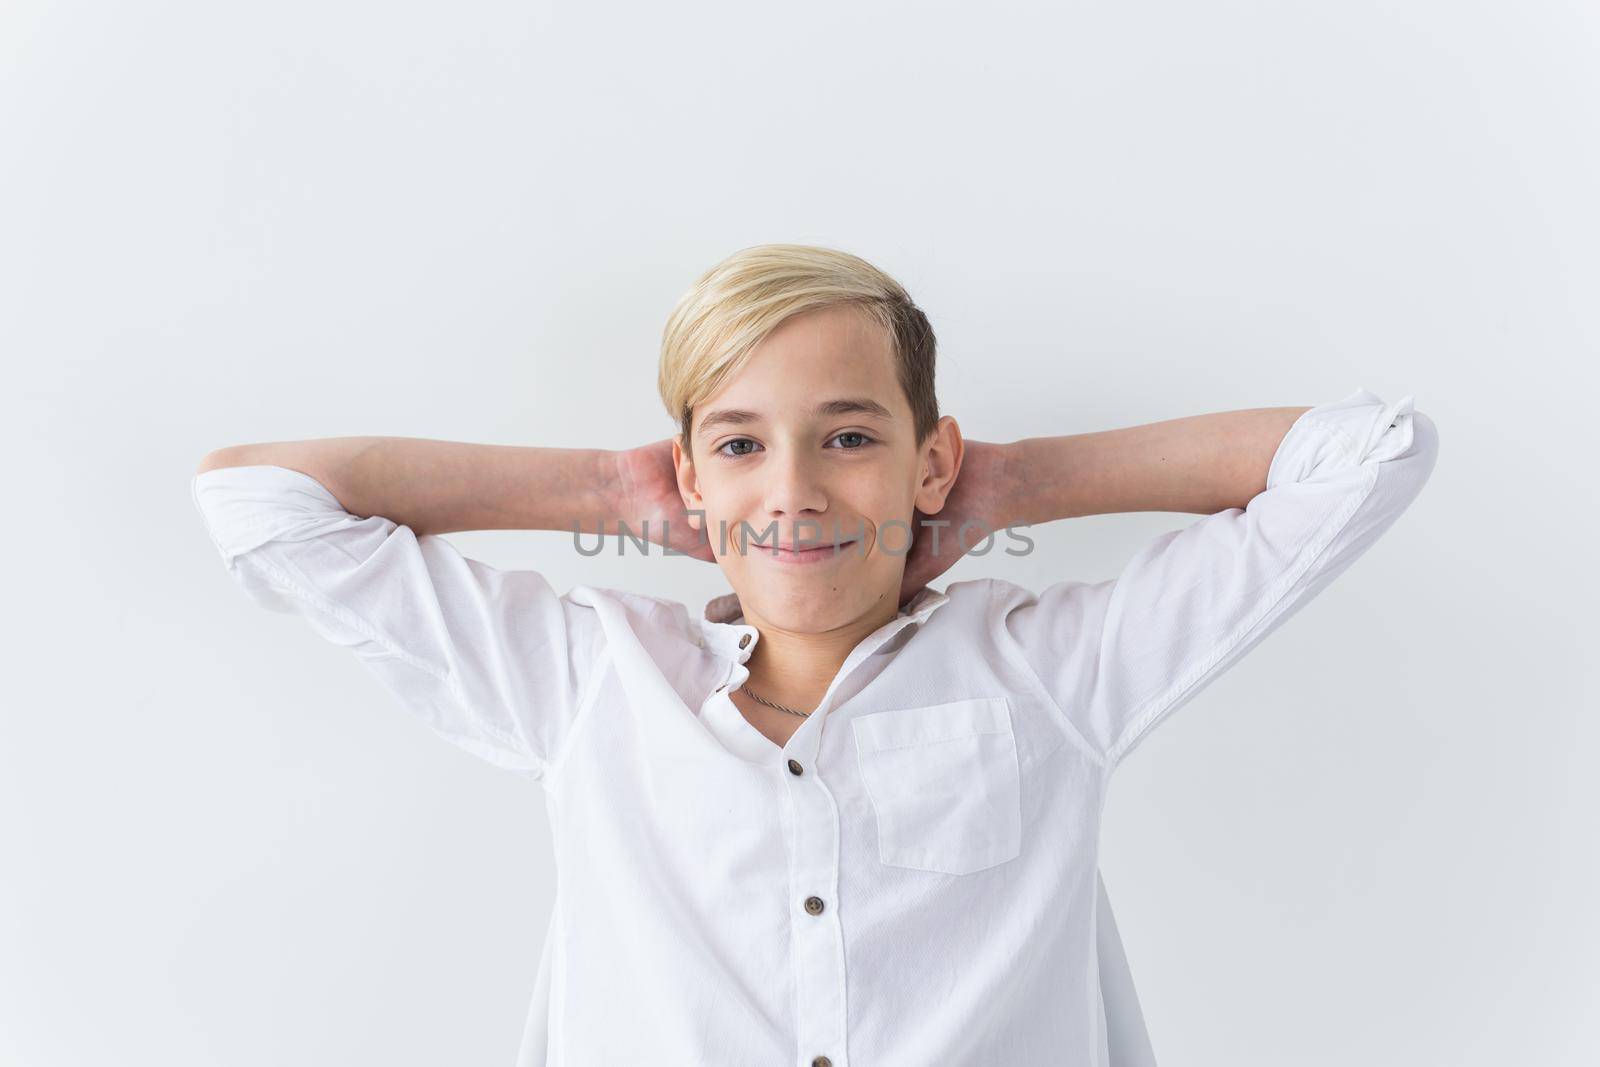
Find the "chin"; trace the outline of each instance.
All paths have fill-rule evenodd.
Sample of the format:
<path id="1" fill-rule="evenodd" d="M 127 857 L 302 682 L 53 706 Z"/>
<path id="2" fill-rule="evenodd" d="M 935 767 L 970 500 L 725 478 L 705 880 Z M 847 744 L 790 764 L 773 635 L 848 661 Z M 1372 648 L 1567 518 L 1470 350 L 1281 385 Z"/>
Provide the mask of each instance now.
<path id="1" fill-rule="evenodd" d="M 859 602 L 863 590 L 854 582 L 824 582 L 813 588 L 774 589 L 770 587 L 752 592 L 748 599 L 741 593 L 740 602 L 751 605 L 768 622 L 785 630 L 800 633 L 821 633 L 846 625 L 861 617 L 870 607 Z"/>

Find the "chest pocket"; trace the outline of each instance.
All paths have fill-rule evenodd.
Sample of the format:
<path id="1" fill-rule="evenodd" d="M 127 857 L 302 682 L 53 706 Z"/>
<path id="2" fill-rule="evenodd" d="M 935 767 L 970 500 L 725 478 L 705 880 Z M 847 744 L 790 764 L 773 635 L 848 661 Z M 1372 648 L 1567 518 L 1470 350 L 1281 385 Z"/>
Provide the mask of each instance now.
<path id="1" fill-rule="evenodd" d="M 1021 842 L 1020 770 L 1008 703 L 1004 697 L 970 699 L 862 715 L 852 720 L 860 773 L 876 816 L 880 859 L 886 865 L 952 874 L 965 874 L 992 867 L 1017 856 Z"/>

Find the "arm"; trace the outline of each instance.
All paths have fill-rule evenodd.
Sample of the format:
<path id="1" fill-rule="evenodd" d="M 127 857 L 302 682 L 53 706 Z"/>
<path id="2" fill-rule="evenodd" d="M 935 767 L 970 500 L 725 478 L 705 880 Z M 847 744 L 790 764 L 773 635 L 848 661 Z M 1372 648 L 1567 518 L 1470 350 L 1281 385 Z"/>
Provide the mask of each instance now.
<path id="1" fill-rule="evenodd" d="M 351 651 L 407 709 L 448 740 L 496 765 L 539 779 L 558 760 L 593 679 L 603 673 L 603 633 L 592 608 L 557 592 L 536 570 L 502 570 L 464 556 L 435 532 L 467 528 L 561 528 L 573 519 L 592 529 L 610 483 L 585 474 L 604 465 L 596 454 L 576 450 L 522 449 L 393 438 L 344 438 L 232 447 L 208 455 L 191 481 L 191 495 L 226 569 L 254 602 L 269 610 L 300 615 L 320 637 Z"/>
<path id="2" fill-rule="evenodd" d="M 1276 407 L 1196 415 L 1125 428 L 1063 436 L 1024 439 L 1008 445 L 1009 522 L 1032 524 L 1088 515 L 1146 511 L 1210 514 L 1244 506 L 1266 488 L 1269 465 L 1288 429 L 1308 407 Z"/>
<path id="3" fill-rule="evenodd" d="M 1109 431 L 1030 439 L 1001 444 L 965 439 L 959 477 L 935 520 L 948 525 L 937 538 L 920 527 L 908 557 L 900 595 L 902 605 L 964 556 L 961 525 L 969 519 L 978 525 L 967 549 L 979 544 L 985 534 L 1014 524 L 1029 525 L 1088 515 L 1140 511 L 1169 511 L 1208 514 L 1242 506 L 1265 487 L 1268 466 L 1286 431 L 1306 407 L 1247 409 L 1194 416 Z M 915 513 L 918 524 L 931 517 Z"/>
<path id="4" fill-rule="evenodd" d="M 463 556 L 439 534 L 470 529 L 541 529 L 611 534 L 627 531 L 698 559 L 715 560 L 708 538 L 690 525 L 676 486 L 670 439 L 623 451 L 496 446 L 400 437 L 347 437 L 235 446 L 210 453 L 198 466 L 190 492 L 226 567 L 254 602 L 270 610 L 301 614 L 322 637 L 352 650 L 398 699 L 442 736 L 494 764 L 540 779 L 561 757 L 566 738 L 603 666 L 603 636 L 592 607 L 559 594 L 538 571 L 498 569 Z"/>
<path id="5" fill-rule="evenodd" d="M 288 442 L 238 445 L 211 452 L 201 461 L 196 473 L 249 465 L 272 465 L 304 473 L 328 489 L 349 513 L 362 517 L 381 515 L 409 528 L 419 536 L 469 530 L 512 529 L 615 533 L 625 507 L 616 497 L 619 452 L 604 450 L 503 446 L 401 437 L 342 437 Z"/>
<path id="6" fill-rule="evenodd" d="M 1037 679 L 1081 744 L 1110 767 L 1125 757 L 1152 727 L 1183 705 L 1342 574 L 1384 534 L 1418 495 L 1436 463 L 1439 436 L 1428 416 L 1414 410 L 1409 396 L 1388 404 L 1364 389 L 1311 409 L 1269 409 L 1179 420 L 1123 432 L 1125 440 L 1146 436 L 1132 461 L 1102 456 L 1115 472 L 1106 477 L 1085 466 L 1090 445 L 1054 445 L 1069 466 L 1060 472 L 1034 471 L 1044 484 L 1012 507 L 1025 514 L 1048 515 L 1053 508 L 1085 514 L 1109 508 L 1203 506 L 1247 495 L 1244 505 L 1227 507 L 1143 545 L 1115 578 L 1097 582 L 1062 580 L 1036 594 L 1008 583 L 994 582 L 995 610 L 1003 639 Z M 1180 437 L 1202 456 L 1220 457 L 1219 440 L 1243 440 L 1242 458 L 1217 458 L 1220 474 L 1179 455 Z M 1284 419 L 1299 411 L 1269 459 L 1259 491 L 1252 494 L 1275 419 Z M 1192 488 L 1161 468 L 1170 461 L 1193 473 Z M 1176 434 L 1177 425 L 1201 426 L 1222 427 Z"/>

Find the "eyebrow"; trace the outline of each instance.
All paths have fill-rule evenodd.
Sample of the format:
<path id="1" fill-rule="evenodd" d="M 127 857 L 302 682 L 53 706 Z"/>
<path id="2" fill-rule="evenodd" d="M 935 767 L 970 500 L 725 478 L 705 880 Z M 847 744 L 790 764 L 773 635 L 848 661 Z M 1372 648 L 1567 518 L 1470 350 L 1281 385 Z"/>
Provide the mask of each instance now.
<path id="1" fill-rule="evenodd" d="M 892 421 L 894 415 L 884 405 L 870 398 L 858 397 L 854 398 L 841 398 L 819 402 L 812 410 L 812 418 L 824 418 L 853 415 Z M 742 409 L 721 409 L 706 413 L 696 432 L 703 433 L 720 426 L 739 426 L 760 422 L 762 417 L 759 413 Z"/>

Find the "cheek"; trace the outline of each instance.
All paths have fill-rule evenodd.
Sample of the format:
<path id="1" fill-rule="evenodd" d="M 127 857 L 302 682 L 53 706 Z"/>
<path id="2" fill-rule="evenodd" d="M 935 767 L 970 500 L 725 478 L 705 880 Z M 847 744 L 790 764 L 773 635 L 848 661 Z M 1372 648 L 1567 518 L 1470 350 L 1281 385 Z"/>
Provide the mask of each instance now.
<path id="1" fill-rule="evenodd" d="M 872 499 L 864 502 L 860 511 L 872 542 L 871 556 L 905 557 L 916 531 L 916 517 L 914 513 L 914 494 L 880 490 Z"/>
<path id="2" fill-rule="evenodd" d="M 851 510 L 860 515 L 870 523 L 881 526 L 897 520 L 910 521 L 914 506 L 914 494 L 901 485 L 888 486 L 878 483 L 854 497 Z"/>
<path id="3" fill-rule="evenodd" d="M 720 548 L 719 537 L 730 541 L 738 521 L 738 511 L 727 486 L 715 480 L 702 477 L 699 486 L 700 496 L 699 507 L 702 525 L 714 548 Z"/>

